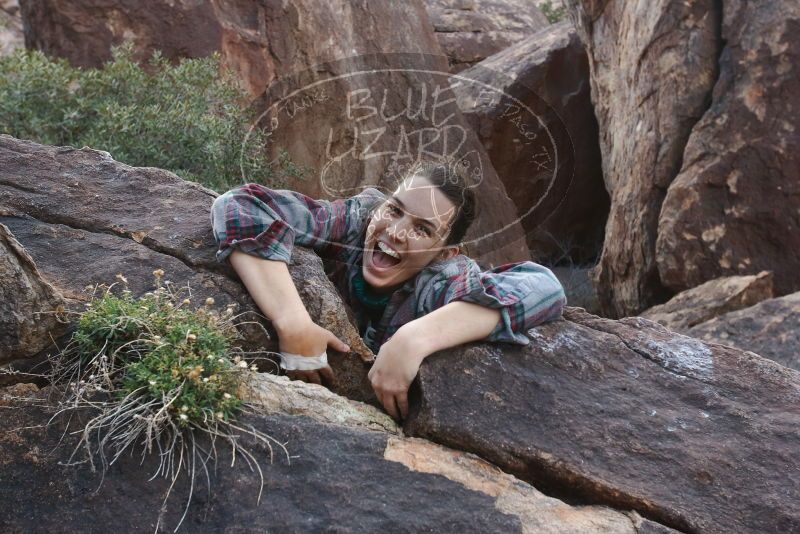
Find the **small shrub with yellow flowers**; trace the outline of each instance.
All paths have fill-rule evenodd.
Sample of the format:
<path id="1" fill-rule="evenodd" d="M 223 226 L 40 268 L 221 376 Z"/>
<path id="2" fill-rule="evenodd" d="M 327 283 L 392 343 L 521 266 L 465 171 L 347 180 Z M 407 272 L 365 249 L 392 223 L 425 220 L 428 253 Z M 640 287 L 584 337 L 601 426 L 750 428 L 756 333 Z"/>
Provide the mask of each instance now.
<path id="1" fill-rule="evenodd" d="M 80 315 L 71 341 L 52 362 L 51 383 L 65 394 L 59 402 L 60 413 L 80 409 L 93 410 L 93 417 L 82 427 L 80 442 L 73 453 L 71 463 L 89 462 L 94 469 L 98 458 L 103 470 L 136 444 L 143 444 L 142 456 L 158 449 L 160 465 L 157 471 L 173 481 L 164 499 L 165 503 L 177 477 L 184 471 L 190 476 L 192 490 L 197 469 L 207 472 L 206 463 L 217 459 L 203 451 L 216 451 L 216 446 L 204 447 L 196 441 L 202 437 L 213 442 L 222 439 L 260 475 L 263 488 L 263 474 L 256 458 L 241 442 L 241 436 L 248 436 L 265 445 L 272 452 L 271 442 L 283 446 L 255 428 L 237 423 L 236 418 L 247 406 L 239 396 L 240 385 L 255 368 L 247 363 L 241 350 L 234 343 L 237 337 L 235 306 L 228 306 L 224 312 L 214 311 L 214 298 L 207 298 L 201 307 L 193 309 L 185 288 L 177 289 L 168 281 L 162 281 L 164 271 L 154 270 L 155 290 L 135 299 L 123 274 L 117 275 L 118 282 L 109 286 L 87 286 L 92 292 L 91 301 Z M 82 449 L 88 454 L 75 461 L 76 453 Z M 122 291 L 113 292 L 118 284 Z"/>

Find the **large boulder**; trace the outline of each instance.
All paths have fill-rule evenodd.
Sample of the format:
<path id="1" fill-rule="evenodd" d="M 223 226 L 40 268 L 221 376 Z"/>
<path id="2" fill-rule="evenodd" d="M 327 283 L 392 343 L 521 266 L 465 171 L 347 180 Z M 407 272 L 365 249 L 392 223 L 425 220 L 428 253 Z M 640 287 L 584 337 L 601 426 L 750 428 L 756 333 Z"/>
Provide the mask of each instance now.
<path id="1" fill-rule="evenodd" d="M 681 168 L 686 143 L 692 128 L 707 109 L 718 71 L 718 59 L 722 44 L 718 29 L 721 14 L 716 0 L 632 2 L 621 0 L 566 0 L 566 5 L 587 49 L 591 75 L 592 97 L 599 126 L 605 184 L 611 196 L 611 207 L 605 231 L 605 245 L 594 276 L 604 314 L 615 317 L 633 315 L 648 307 L 666 301 L 672 294 L 661 283 L 656 262 L 656 244 L 658 221 L 666 190 Z"/>
<path id="2" fill-rule="evenodd" d="M 755 305 L 744 309 L 730 312 L 688 329 L 688 335 L 708 341 L 727 345 L 756 353 L 786 366 L 800 371 L 800 291 L 786 296 L 762 301 Z"/>
<path id="3" fill-rule="evenodd" d="M 436 37 L 447 57 L 452 72 L 458 72 L 518 42 L 549 24 L 547 19 L 536 4 L 525 0 L 425 0 L 430 19 L 436 33 Z"/>
<path id="4" fill-rule="evenodd" d="M 0 57 L 7 55 L 15 50 L 24 46 L 23 27 L 22 21 L 19 12 L 19 6 L 17 0 L 2 0 L 0 3 Z"/>
<path id="5" fill-rule="evenodd" d="M 260 319 L 257 308 L 231 267 L 217 263 L 214 257 L 216 247 L 210 225 L 210 209 L 216 193 L 160 169 L 131 167 L 115 161 L 106 153 L 89 149 L 44 146 L 2 135 L 0 139 L 0 223 L 8 227 L 32 258 L 43 278 L 67 298 L 66 307 L 71 312 L 81 311 L 89 296 L 84 290 L 88 286 L 114 283 L 116 274 L 124 274 L 135 297 L 153 289 L 153 270 L 163 269 L 168 280 L 177 288 L 188 286 L 196 305 L 212 296 L 221 309 L 233 303 L 243 315 L 243 347 L 251 351 L 273 351 L 278 347 L 267 322 Z M 331 360 L 340 372 L 338 390 L 355 398 L 374 400 L 362 361 L 371 361 L 373 356 L 349 321 L 346 308 L 324 273 L 320 259 L 312 253 L 297 248 L 290 271 L 312 317 L 350 345 L 353 352 L 347 355 L 331 352 Z M 17 292 L 11 302 L 24 296 Z"/>
<path id="6" fill-rule="evenodd" d="M 672 330 L 684 333 L 694 326 L 735 310 L 746 308 L 773 297 L 772 273 L 767 270 L 757 275 L 724 277 L 712 280 L 694 288 L 681 292 L 664 304 L 652 307 L 642 312 L 640 316 L 657 322 Z"/>
<path id="7" fill-rule="evenodd" d="M 112 58 L 111 48 L 127 41 L 133 44 L 136 59 L 147 60 L 158 49 L 166 59 L 174 60 L 184 57 L 205 57 L 219 50 L 223 29 L 216 17 L 214 5 L 210 2 L 174 2 L 127 0 L 22 0 L 21 5 L 25 31 L 25 43 L 28 48 L 40 50 L 54 57 L 66 58 L 73 65 L 83 67 L 99 67 Z"/>
<path id="8" fill-rule="evenodd" d="M 61 294 L 41 276 L 33 260 L 5 225 L 0 224 L 0 365 L 16 359 L 24 359 L 35 355 L 48 346 L 66 330 L 66 320 L 58 315 L 65 311 L 65 302 Z"/>
<path id="9" fill-rule="evenodd" d="M 186 532 L 256 531 L 307 532 L 330 530 L 349 532 L 460 530 L 465 531 L 539 533 L 646 533 L 649 525 L 634 513 L 629 515 L 600 506 L 571 506 L 548 496 L 475 456 L 418 439 L 401 437 L 389 417 L 373 408 L 338 397 L 319 386 L 297 383 L 266 376 L 252 377 L 252 389 L 283 400 L 279 406 L 258 396 L 249 397 L 252 406 L 260 414 L 247 416 L 241 421 L 267 433 L 286 448 L 288 455 L 275 445 L 273 461 L 265 447 L 248 443 L 264 473 L 263 496 L 258 504 L 260 477 L 240 456 L 233 467 L 227 446 L 217 443 L 218 458 L 213 470 L 209 468 L 210 490 L 203 475 L 198 474 L 182 530 Z M 59 418 L 47 426 L 51 414 L 44 408 L 17 404 L 0 420 L 0 500 L 3 504 L 0 527 L 5 532 L 51 531 L 82 531 L 169 532 L 178 524 L 190 493 L 185 472 L 173 490 L 157 530 L 156 525 L 169 481 L 160 476 L 148 481 L 157 469 L 159 455 L 123 455 L 102 478 L 84 465 L 65 465 L 75 443 L 75 435 L 63 435 L 66 418 Z M 293 407 L 314 405 L 312 410 L 301 416 Z M 43 400 L 45 391 L 33 398 Z"/>
<path id="10" fill-rule="evenodd" d="M 525 347 L 479 345 L 451 350 L 427 358 L 421 369 L 405 431 L 458 449 L 473 452 L 551 494 L 567 497 L 574 502 L 603 502 L 619 508 L 633 508 L 646 517 L 685 532 L 730 533 L 792 532 L 800 529 L 800 373 L 751 353 L 678 335 L 640 317 L 609 321 L 570 307 L 564 319 L 531 329 L 531 343 Z"/>
<path id="11" fill-rule="evenodd" d="M 467 235 L 471 253 L 487 265 L 530 259 L 514 203 L 509 199 L 482 146 L 460 114 L 449 89 L 449 68 L 438 44 L 421 0 L 394 2 L 383 0 L 363 4 L 350 0 L 294 2 L 286 6 L 278 2 L 146 3 L 159 6 L 143 10 L 141 2 L 101 0 L 71 1 L 47 0 L 23 5 L 29 45 L 80 64 L 99 65 L 115 43 L 131 39 L 143 56 L 149 49 L 167 46 L 166 57 L 197 57 L 221 49 L 223 64 L 233 68 L 255 99 L 253 105 L 268 133 L 267 158 L 279 159 L 287 152 L 293 164 L 307 171 L 303 178 L 289 181 L 288 187 L 321 199 L 349 196 L 371 184 L 392 192 L 403 174 L 419 158 L 447 158 L 468 169 L 482 204 L 481 216 Z M 192 26 L 191 33 L 162 27 L 175 19 Z M 99 58 L 84 61 L 88 49 Z M 199 31 L 203 38 L 191 37 Z"/>
<path id="12" fill-rule="evenodd" d="M 659 220 L 656 248 L 658 269 L 662 282 L 676 292 L 718 277 L 773 270 L 776 295 L 782 295 L 800 290 L 800 162 L 800 135 L 796 129 L 800 119 L 800 76 L 797 71 L 800 56 L 800 2 L 721 2 L 722 11 L 721 38 L 725 44 L 719 59 L 719 74 L 708 109 L 693 130 L 685 149 L 680 172 L 668 189 Z"/>
<path id="13" fill-rule="evenodd" d="M 584 264 L 595 260 L 602 247 L 604 225 L 608 215 L 609 199 L 604 186 L 597 125 L 590 97 L 589 68 L 585 50 L 572 24 L 566 21 L 545 28 L 460 74 L 476 82 L 456 88 L 459 106 L 483 143 L 495 169 L 517 207 L 532 255 L 538 261 Z"/>
<path id="14" fill-rule="evenodd" d="M 567 7 L 587 46 L 592 74 L 592 94 L 600 126 L 606 184 L 612 197 L 603 253 L 594 276 L 604 310 L 610 316 L 631 315 L 668 299 L 672 294 L 723 276 L 754 274 L 763 270 L 773 270 L 777 295 L 800 290 L 800 256 L 786 253 L 799 248 L 800 224 L 796 216 L 800 205 L 800 141 L 795 131 L 800 112 L 794 102 L 800 91 L 800 83 L 792 67 L 800 56 L 800 42 L 794 29 L 800 21 L 800 6 L 795 2 L 721 2 L 710 0 L 691 2 L 643 2 L 567 0 Z"/>

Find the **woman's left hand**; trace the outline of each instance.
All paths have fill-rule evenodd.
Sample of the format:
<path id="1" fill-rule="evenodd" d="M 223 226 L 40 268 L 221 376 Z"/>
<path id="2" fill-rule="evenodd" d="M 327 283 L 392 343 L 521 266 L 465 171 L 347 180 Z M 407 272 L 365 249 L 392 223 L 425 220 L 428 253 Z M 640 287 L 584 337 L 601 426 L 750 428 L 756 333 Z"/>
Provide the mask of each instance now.
<path id="1" fill-rule="evenodd" d="M 458 301 L 450 303 L 404 325 L 380 349 L 375 362 L 368 375 L 375 393 L 388 413 L 397 420 L 407 418 L 408 406 L 407 391 L 416 376 L 423 359 L 434 352 L 469 342 L 486 338 L 498 324 L 501 318 L 501 312 L 497 309 L 488 308 L 472 303 Z"/>
<path id="2" fill-rule="evenodd" d="M 381 346 L 375 362 L 367 375 L 378 398 L 388 413 L 396 420 L 406 419 L 408 412 L 408 389 L 416 376 L 420 366 L 427 354 L 420 353 L 418 344 L 416 350 L 409 329 L 400 328 L 392 338 Z"/>

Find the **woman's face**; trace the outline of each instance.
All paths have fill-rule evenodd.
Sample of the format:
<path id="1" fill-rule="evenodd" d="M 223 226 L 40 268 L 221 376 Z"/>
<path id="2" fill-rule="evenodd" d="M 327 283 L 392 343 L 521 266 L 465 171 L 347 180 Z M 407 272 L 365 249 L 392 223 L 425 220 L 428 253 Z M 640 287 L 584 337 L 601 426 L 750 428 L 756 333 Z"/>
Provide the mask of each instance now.
<path id="1" fill-rule="evenodd" d="M 362 270 L 365 281 L 377 291 L 392 291 L 417 274 L 434 259 L 446 259 L 456 254 L 459 248 L 455 245 L 445 246 L 450 223 L 455 215 L 456 207 L 442 192 L 425 178 L 413 176 L 406 179 L 390 197 L 375 210 L 367 229 Z"/>

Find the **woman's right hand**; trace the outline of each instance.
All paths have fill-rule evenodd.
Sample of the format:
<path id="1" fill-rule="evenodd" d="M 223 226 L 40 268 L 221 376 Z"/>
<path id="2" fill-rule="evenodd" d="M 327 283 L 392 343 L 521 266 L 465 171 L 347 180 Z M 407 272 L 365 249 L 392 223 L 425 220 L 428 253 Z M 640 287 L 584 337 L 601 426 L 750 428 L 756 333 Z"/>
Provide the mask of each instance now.
<path id="1" fill-rule="evenodd" d="M 230 254 L 230 262 L 258 306 L 271 321 L 277 332 L 280 351 L 311 357 L 319 356 L 329 347 L 342 352 L 349 352 L 350 348 L 329 331 L 319 326 L 312 321 L 295 287 L 285 262 L 268 260 L 235 250 Z M 287 375 L 291 378 L 321 384 L 323 378 L 332 383 L 334 376 L 330 366 L 322 369 L 310 371 L 288 371 Z"/>
<path id="2" fill-rule="evenodd" d="M 303 318 L 284 318 L 274 324 L 278 334 L 280 351 L 304 356 L 317 357 L 329 348 L 342 352 L 350 352 L 349 346 L 340 340 L 330 331 L 316 324 L 307 316 Z M 298 379 L 302 381 L 328 385 L 332 384 L 335 377 L 331 368 L 329 366 L 316 370 L 287 370 L 286 374 L 292 379 Z"/>

